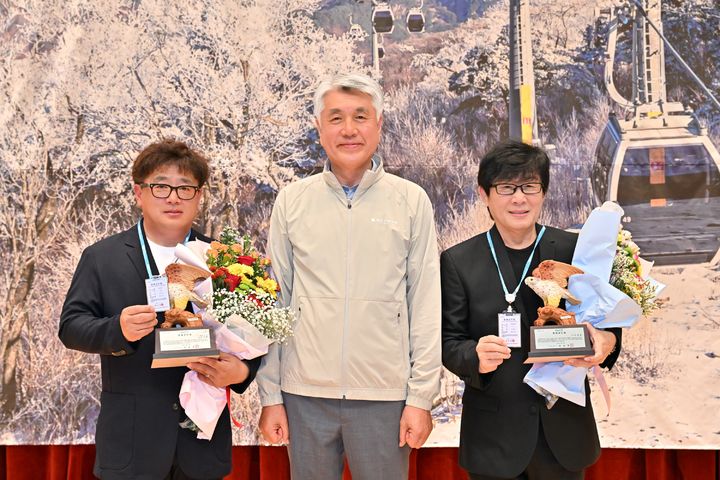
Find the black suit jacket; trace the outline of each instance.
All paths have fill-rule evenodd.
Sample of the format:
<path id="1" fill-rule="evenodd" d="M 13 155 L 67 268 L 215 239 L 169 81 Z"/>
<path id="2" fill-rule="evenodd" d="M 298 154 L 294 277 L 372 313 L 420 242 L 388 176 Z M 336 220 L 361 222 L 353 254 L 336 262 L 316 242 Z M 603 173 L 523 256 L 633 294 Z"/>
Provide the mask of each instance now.
<path id="1" fill-rule="evenodd" d="M 221 417 L 211 440 L 198 440 L 195 433 L 178 426 L 185 417 L 178 396 L 186 368 L 150 368 L 154 347 L 154 335 L 149 335 L 136 342 L 128 342 L 122 334 L 119 321 L 121 311 L 127 306 L 147 304 L 145 282 L 147 275 L 136 227 L 129 230 L 103 240 L 87 248 L 82 254 L 66 298 L 60 318 L 59 336 L 66 347 L 90 353 L 100 354 L 102 383 L 100 412 L 96 430 L 96 448 L 95 475 L 104 479 L 162 479 L 170 471 L 176 451 L 179 465 L 188 476 L 199 478 L 221 477 L 231 472 L 231 431 L 227 406 Z M 255 376 L 260 359 L 247 362 L 251 373 L 244 383 L 232 386 L 233 390 L 240 393 L 245 390 Z M 148 245 L 147 249 L 153 273 L 157 275 L 157 268 Z M 211 240 L 192 230 L 190 239 Z M 163 321 L 161 313 L 158 324 Z"/>
<path id="2" fill-rule="evenodd" d="M 465 382 L 460 438 L 460 465 L 472 473 L 501 477 L 516 477 L 525 470 L 536 447 L 541 422 L 547 442 L 560 464 L 570 470 L 580 470 L 595 462 L 601 452 L 586 380 L 586 408 L 560 398 L 552 409 L 547 409 L 543 398 L 522 381 L 531 366 L 524 364 L 529 348 L 529 326 L 537 317 L 536 308 L 543 303 L 523 282 L 514 305 L 522 316 L 522 348 L 512 350 L 510 359 L 503 362 L 494 373 L 479 374 L 479 362 L 475 349 L 479 337 L 498 334 L 497 314 L 507 307 L 497 270 L 484 232 L 445 251 L 441 256 L 443 347 L 443 364 Z M 543 260 L 550 259 L 570 263 L 577 238 L 576 234 L 548 227 L 534 256 L 529 273 Z M 510 292 L 518 284 L 502 240 L 494 226 L 491 231 L 500 267 Z M 620 350 L 620 329 L 612 329 L 618 339 L 616 350 L 602 366 L 612 366 Z"/>

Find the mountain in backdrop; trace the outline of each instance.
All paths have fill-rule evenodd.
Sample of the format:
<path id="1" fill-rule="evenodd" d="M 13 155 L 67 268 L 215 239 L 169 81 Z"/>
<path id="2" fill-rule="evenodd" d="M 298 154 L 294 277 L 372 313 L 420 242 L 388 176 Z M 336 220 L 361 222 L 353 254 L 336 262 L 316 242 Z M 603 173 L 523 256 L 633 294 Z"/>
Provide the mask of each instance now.
<path id="1" fill-rule="evenodd" d="M 431 32 L 449 30 L 470 18 L 481 16 L 487 9 L 501 0 L 436 0 L 434 1 L 424 1 L 422 9 L 426 19 L 426 31 Z M 320 8 L 315 14 L 315 18 L 319 25 L 329 32 L 337 35 L 350 30 L 350 16 L 352 16 L 352 22 L 360 25 L 367 32 L 371 32 L 371 17 L 373 5 L 371 0 L 328 0 L 320 2 Z M 405 18 L 410 8 L 414 8 L 420 6 L 420 0 L 398 0 L 386 2 L 393 12 L 396 27 L 389 37 L 394 40 L 401 40 L 410 35 L 405 27 Z"/>

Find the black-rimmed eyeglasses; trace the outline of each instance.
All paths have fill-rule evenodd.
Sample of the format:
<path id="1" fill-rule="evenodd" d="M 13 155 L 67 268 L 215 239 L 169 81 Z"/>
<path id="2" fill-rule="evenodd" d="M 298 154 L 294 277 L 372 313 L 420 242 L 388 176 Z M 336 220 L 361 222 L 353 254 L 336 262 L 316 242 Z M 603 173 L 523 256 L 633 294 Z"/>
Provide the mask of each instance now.
<path id="1" fill-rule="evenodd" d="M 531 182 L 519 185 L 512 184 L 506 183 L 497 184 L 493 185 L 498 195 L 502 195 L 507 196 L 513 195 L 519 188 L 523 194 L 530 195 L 537 194 L 542 191 L 542 183 Z"/>
<path id="2" fill-rule="evenodd" d="M 201 187 L 190 185 L 186 185 L 172 186 L 167 184 L 157 183 L 139 183 L 138 185 L 144 188 L 149 187 L 153 196 L 159 199 L 165 199 L 169 197 L 174 190 L 180 200 L 190 200 L 194 198 Z"/>

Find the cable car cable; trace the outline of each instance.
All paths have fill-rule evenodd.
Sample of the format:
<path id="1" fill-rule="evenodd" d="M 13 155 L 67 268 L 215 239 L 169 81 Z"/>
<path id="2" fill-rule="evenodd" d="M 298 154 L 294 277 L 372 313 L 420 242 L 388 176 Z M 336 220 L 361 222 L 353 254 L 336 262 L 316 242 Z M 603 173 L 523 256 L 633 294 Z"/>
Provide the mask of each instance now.
<path id="1" fill-rule="evenodd" d="M 638 10 L 645 18 L 646 20 L 659 36 L 675 57 L 686 70 L 694 80 L 712 101 L 718 110 L 720 110 L 720 103 L 710 90 L 705 85 L 699 77 L 694 72 L 675 49 L 669 41 L 658 28 L 650 18 L 638 0 L 631 0 Z"/>

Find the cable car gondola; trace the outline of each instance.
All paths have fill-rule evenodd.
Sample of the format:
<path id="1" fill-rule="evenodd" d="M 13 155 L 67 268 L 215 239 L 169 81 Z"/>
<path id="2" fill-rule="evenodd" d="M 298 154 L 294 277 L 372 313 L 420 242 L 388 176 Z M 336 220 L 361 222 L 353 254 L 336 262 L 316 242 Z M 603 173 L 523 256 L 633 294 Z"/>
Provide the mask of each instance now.
<path id="1" fill-rule="evenodd" d="M 423 13 L 421 7 L 417 7 L 410 9 L 406 18 L 406 23 L 408 31 L 412 33 L 419 33 L 424 32 L 425 28 L 425 18 Z"/>
<path id="2" fill-rule="evenodd" d="M 694 116 L 685 114 L 665 118 L 665 126 L 655 119 L 648 119 L 643 122 L 624 121 L 611 117 L 596 147 L 596 162 L 593 169 L 592 182 L 598 201 L 616 201 L 625 210 L 623 221 L 646 258 L 660 265 L 669 264 L 715 262 L 720 243 L 720 155 Z"/>
<path id="3" fill-rule="evenodd" d="M 365 31 L 362 26 L 358 24 L 353 22 L 353 17 L 351 13 L 348 18 L 350 25 L 349 33 L 349 37 L 355 41 L 362 41 L 367 35 Z"/>
<path id="4" fill-rule="evenodd" d="M 349 31 L 349 36 L 353 39 L 357 41 L 362 40 L 365 38 L 366 34 L 363 28 L 358 24 L 352 24 Z"/>
<path id="5" fill-rule="evenodd" d="M 373 32 L 380 34 L 389 34 L 393 32 L 394 28 L 394 16 L 389 6 L 385 3 L 377 4 L 373 9 L 372 16 Z"/>
<path id="6" fill-rule="evenodd" d="M 623 222 L 640 248 L 644 257 L 660 265 L 709 262 L 716 263 L 720 258 L 720 155 L 693 112 L 677 102 L 668 102 L 666 98 L 664 52 L 665 39 L 660 32 L 660 2 L 643 1 L 643 8 L 634 8 L 633 40 L 633 102 L 623 98 L 615 88 L 612 76 L 619 14 L 629 15 L 625 10 L 616 9 L 610 13 L 605 71 L 606 86 L 611 99 L 632 113 L 622 120 L 612 114 L 597 144 L 591 182 L 598 202 L 615 201 L 625 210 Z"/>

